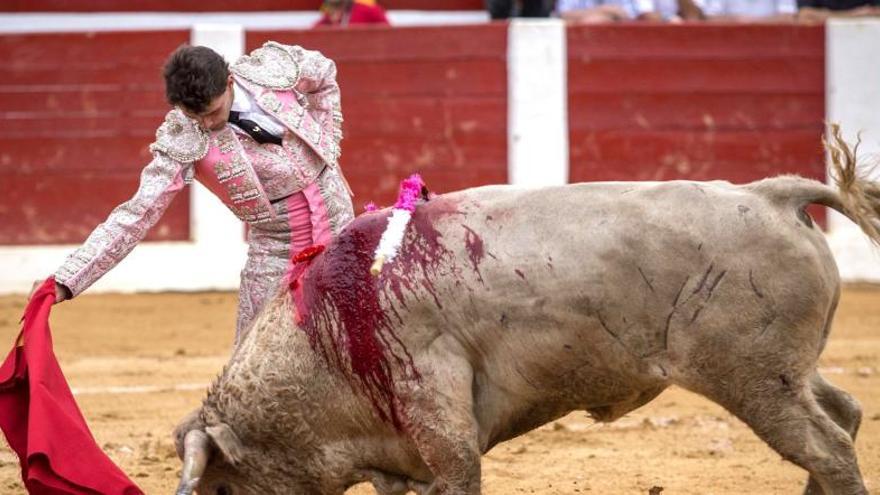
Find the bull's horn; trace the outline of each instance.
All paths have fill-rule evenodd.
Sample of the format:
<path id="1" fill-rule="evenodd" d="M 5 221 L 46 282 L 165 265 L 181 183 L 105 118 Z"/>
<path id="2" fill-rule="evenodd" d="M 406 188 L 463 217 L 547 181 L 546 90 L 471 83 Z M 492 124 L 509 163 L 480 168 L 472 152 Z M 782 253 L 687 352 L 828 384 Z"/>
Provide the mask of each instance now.
<path id="1" fill-rule="evenodd" d="M 204 431 L 197 429 L 188 431 L 184 439 L 184 463 L 180 482 L 176 491 L 176 495 L 192 495 L 194 490 L 205 470 L 209 456 L 210 440 Z"/>

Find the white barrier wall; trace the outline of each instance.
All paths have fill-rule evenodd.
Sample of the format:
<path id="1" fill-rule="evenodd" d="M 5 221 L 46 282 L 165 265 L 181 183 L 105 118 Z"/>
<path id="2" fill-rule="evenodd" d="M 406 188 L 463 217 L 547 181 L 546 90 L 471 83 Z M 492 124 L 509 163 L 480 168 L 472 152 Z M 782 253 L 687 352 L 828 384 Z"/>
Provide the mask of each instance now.
<path id="1" fill-rule="evenodd" d="M 863 173 L 880 181 L 880 169 L 870 170 L 872 164 L 876 164 L 880 145 L 880 54 L 877 49 L 880 45 L 880 20 L 833 20 L 826 26 L 826 111 L 827 121 L 840 123 L 847 141 L 854 144 L 860 132 L 862 137 L 859 155 L 862 159 Z M 842 279 L 850 281 L 880 282 L 880 251 L 869 242 L 859 228 L 842 215 L 832 210 L 829 214 L 829 227 L 828 240 L 837 261 Z"/>
<path id="2" fill-rule="evenodd" d="M 508 34 L 508 176 L 511 184 L 532 186 L 561 185 L 568 182 L 569 155 L 568 136 L 566 52 L 566 36 L 564 23 L 560 20 L 523 20 L 511 21 Z"/>

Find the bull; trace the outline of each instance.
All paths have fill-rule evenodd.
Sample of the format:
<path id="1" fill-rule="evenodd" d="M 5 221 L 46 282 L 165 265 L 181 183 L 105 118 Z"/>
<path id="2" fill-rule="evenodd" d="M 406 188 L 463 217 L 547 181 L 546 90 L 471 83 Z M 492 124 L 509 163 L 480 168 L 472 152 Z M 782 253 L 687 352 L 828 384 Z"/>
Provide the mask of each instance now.
<path id="1" fill-rule="evenodd" d="M 398 255 L 376 278 L 369 274 L 373 251 L 386 224 L 387 210 L 365 214 L 352 222 L 323 253 L 298 263 L 288 282 L 261 312 L 200 405 L 174 431 L 178 452 L 185 464 L 177 494 L 340 494 L 353 484 L 370 480 L 380 494 L 480 494 L 481 455 L 498 444 L 579 409 L 608 423 L 643 405 L 673 384 L 707 397 L 737 416 L 780 455 L 809 472 L 806 494 L 866 494 L 853 445 L 862 415 L 858 401 L 819 376 L 816 363 L 827 341 L 840 290 L 838 270 L 823 236 L 804 209 L 813 203 L 833 208 L 857 223 L 874 242 L 880 241 L 880 184 L 857 176 L 854 154 L 835 130 L 830 146 L 837 187 L 794 176 L 783 176 L 742 185 L 719 182 L 590 183 L 538 189 L 489 186 L 442 195 L 418 205 Z"/>

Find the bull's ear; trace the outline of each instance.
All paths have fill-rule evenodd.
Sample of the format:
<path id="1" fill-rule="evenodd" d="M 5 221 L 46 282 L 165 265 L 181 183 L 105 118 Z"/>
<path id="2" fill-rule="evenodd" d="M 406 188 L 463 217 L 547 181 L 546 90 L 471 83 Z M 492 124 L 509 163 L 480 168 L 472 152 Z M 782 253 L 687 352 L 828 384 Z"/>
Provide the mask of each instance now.
<path id="1" fill-rule="evenodd" d="M 178 456 L 180 459 L 184 459 L 184 440 L 185 436 L 189 431 L 199 429 L 204 429 L 204 424 L 200 417 L 201 408 L 199 408 L 188 413 L 174 429 L 173 436 Z"/>
<path id="2" fill-rule="evenodd" d="M 209 426 L 205 428 L 205 432 L 210 436 L 216 446 L 223 454 L 228 462 L 234 465 L 243 459 L 243 446 L 233 430 L 226 423 L 220 423 L 213 426 Z"/>

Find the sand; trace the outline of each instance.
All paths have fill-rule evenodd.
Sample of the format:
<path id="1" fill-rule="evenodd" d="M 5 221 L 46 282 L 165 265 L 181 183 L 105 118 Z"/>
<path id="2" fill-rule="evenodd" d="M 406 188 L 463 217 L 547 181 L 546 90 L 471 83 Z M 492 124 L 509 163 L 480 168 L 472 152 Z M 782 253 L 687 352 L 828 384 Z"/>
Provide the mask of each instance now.
<path id="1" fill-rule="evenodd" d="M 174 492 L 180 466 L 169 434 L 179 419 L 198 406 L 208 384 L 225 363 L 232 340 L 236 295 L 231 293 L 166 293 L 126 295 L 85 295 L 55 307 L 51 319 L 57 356 L 98 442 L 147 494 Z M 497 447 L 483 457 L 483 493 L 490 495 L 526 494 L 646 494 L 654 487 L 663 487 L 663 494 L 742 494 L 801 493 L 807 474 L 784 460 L 761 441 L 745 425 L 712 402 L 673 387 L 649 404 L 612 424 L 596 424 L 583 413 L 575 413 Z M 880 491 L 880 288 L 848 287 L 844 292 L 829 344 L 819 363 L 826 378 L 861 400 L 865 413 L 857 445 L 862 470 L 870 491 Z M 24 296 L 0 297 L 0 343 L 11 348 L 24 304 Z M 4 444 L 0 448 L 0 494 L 24 494 L 16 457 Z M 348 490 L 352 495 L 374 494 L 370 486 L 360 485 Z"/>

